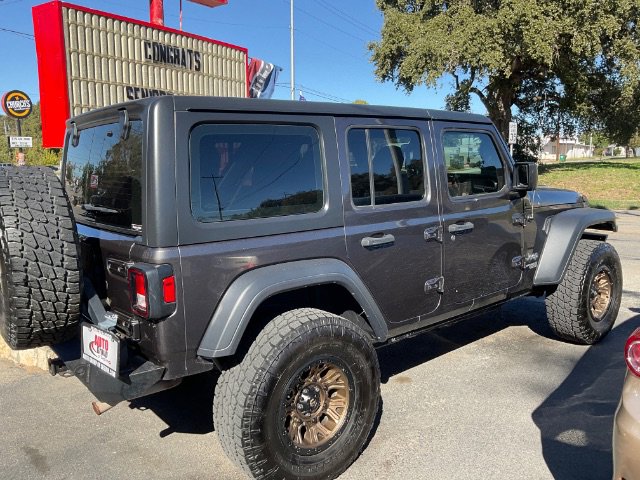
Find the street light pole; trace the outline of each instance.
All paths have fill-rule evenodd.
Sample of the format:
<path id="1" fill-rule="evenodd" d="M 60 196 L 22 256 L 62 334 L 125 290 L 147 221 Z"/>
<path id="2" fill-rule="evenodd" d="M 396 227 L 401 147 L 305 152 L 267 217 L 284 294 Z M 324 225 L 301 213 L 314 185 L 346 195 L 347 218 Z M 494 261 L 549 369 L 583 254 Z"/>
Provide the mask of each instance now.
<path id="1" fill-rule="evenodd" d="M 291 100 L 295 100 L 295 76 L 294 53 L 294 0 L 290 0 L 290 90 Z"/>

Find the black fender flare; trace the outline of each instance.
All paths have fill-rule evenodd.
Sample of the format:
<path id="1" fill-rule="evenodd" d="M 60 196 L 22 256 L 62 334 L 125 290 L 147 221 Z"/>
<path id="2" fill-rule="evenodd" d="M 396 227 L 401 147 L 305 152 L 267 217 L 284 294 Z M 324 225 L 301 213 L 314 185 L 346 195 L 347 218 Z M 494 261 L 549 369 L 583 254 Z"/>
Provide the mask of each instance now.
<path id="1" fill-rule="evenodd" d="M 240 276 L 232 283 L 223 296 L 216 309 L 202 339 L 197 352 L 199 356 L 207 358 L 217 358 L 234 354 L 245 330 L 254 312 L 263 301 L 276 294 L 308 286 L 333 283 L 339 284 L 347 289 L 364 310 L 377 341 L 387 340 L 388 329 L 382 313 L 367 288 L 355 272 L 345 263 L 339 260 L 329 258 L 297 261 L 263 267 L 252 270 Z"/>
<path id="2" fill-rule="evenodd" d="M 578 242 L 587 228 L 617 232 L 615 213 L 611 211 L 592 208 L 577 208 L 558 213 L 547 220 L 549 224 L 544 226 L 548 233 L 534 278 L 534 286 L 557 285 L 562 281 L 569 262 Z"/>

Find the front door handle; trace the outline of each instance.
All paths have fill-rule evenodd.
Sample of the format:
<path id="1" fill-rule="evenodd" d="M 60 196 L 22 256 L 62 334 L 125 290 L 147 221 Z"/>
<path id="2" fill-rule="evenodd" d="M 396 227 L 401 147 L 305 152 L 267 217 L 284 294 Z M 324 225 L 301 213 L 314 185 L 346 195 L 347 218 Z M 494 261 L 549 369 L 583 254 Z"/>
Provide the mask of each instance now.
<path id="1" fill-rule="evenodd" d="M 366 237 L 361 239 L 361 245 L 365 248 L 374 248 L 384 246 L 392 245 L 395 241 L 395 237 L 391 234 L 387 234 L 377 237 Z"/>
<path id="2" fill-rule="evenodd" d="M 458 234 L 460 233 L 472 231 L 474 228 L 474 224 L 470 222 L 465 222 L 463 223 L 455 223 L 448 226 L 448 229 L 449 233 Z"/>

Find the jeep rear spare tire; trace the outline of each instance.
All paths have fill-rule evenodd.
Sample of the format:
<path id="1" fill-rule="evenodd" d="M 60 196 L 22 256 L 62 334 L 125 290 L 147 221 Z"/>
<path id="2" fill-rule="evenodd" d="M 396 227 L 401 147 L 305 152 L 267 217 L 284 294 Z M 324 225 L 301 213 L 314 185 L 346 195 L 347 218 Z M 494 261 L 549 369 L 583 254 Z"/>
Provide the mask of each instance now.
<path id="1" fill-rule="evenodd" d="M 60 181 L 49 167 L 8 167 L 0 169 L 0 333 L 12 349 L 21 349 L 57 343 L 76 335 L 79 318 L 80 290 L 80 274 L 75 233 L 71 210 Z"/>
<path id="2" fill-rule="evenodd" d="M 221 375 L 214 396 L 214 425 L 225 453 L 251 476 L 263 479 L 329 479 L 337 477 L 356 459 L 370 434 L 378 409 L 380 375 L 377 356 L 366 333 L 358 326 L 344 318 L 317 309 L 299 309 L 287 312 L 273 319 L 258 336 L 241 362 Z"/>
<path id="3" fill-rule="evenodd" d="M 622 295 L 622 269 L 618 255 L 613 246 L 605 242 L 584 239 L 579 241 L 562 280 L 553 294 L 547 296 L 545 303 L 550 326 L 559 337 L 578 343 L 593 344 L 602 339 L 611 329 L 617 317 Z"/>

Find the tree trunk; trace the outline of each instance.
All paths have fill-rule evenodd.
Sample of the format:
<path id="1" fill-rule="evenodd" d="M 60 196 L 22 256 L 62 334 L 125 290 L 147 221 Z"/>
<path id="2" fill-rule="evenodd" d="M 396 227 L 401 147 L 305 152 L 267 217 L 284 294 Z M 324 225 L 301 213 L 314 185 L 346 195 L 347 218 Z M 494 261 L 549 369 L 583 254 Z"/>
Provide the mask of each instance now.
<path id="1" fill-rule="evenodd" d="M 513 88 L 509 79 L 494 79 L 487 87 L 487 94 L 485 95 L 476 89 L 470 90 L 477 95 L 483 103 L 487 110 L 489 116 L 506 142 L 508 142 L 509 132 L 509 124 L 512 119 L 511 107 L 513 102 Z"/>

